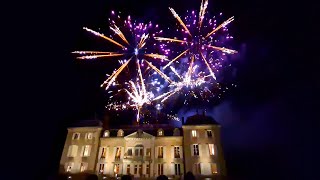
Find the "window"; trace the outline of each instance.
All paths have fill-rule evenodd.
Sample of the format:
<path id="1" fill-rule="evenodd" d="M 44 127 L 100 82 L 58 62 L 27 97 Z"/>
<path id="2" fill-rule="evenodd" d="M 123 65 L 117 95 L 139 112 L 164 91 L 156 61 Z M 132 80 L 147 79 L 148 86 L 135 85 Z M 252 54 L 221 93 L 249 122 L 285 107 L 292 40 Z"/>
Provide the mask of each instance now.
<path id="1" fill-rule="evenodd" d="M 123 130 L 120 129 L 119 131 L 118 129 L 117 136 L 121 136 L 120 137 L 124 135 L 124 134 Z"/>
<path id="2" fill-rule="evenodd" d="M 163 136 L 164 134 L 162 129 L 159 129 L 158 132 L 158 136 Z"/>
<path id="3" fill-rule="evenodd" d="M 137 145 L 135 148 L 135 156 L 143 156 L 143 146 L 141 145 Z"/>
<path id="4" fill-rule="evenodd" d="M 115 159 L 119 160 L 121 155 L 121 147 L 117 147 L 116 150 Z"/>
<path id="5" fill-rule="evenodd" d="M 132 148 L 128 148 L 127 155 L 128 156 L 132 156 Z"/>
<path id="6" fill-rule="evenodd" d="M 195 170 L 195 174 L 201 174 L 201 168 L 200 163 L 195 163 L 194 166 Z"/>
<path id="7" fill-rule="evenodd" d="M 163 164 L 158 164 L 158 175 L 163 175 Z"/>
<path id="8" fill-rule="evenodd" d="M 138 165 L 134 165 L 134 174 L 137 174 L 138 170 L 137 172 Z"/>
<path id="9" fill-rule="evenodd" d="M 104 171 L 104 164 L 102 162 L 99 166 L 99 173 L 103 173 Z"/>
<path id="10" fill-rule="evenodd" d="M 193 144 L 193 155 L 195 156 L 199 156 L 199 145 L 197 144 Z"/>
<path id="11" fill-rule="evenodd" d="M 151 148 L 147 148 L 146 151 L 146 156 L 151 156 Z"/>
<path id="12" fill-rule="evenodd" d="M 207 130 L 207 137 L 211 138 L 212 136 L 212 131 L 211 130 Z"/>
<path id="13" fill-rule="evenodd" d="M 158 148 L 158 158 L 163 158 L 163 148 L 164 147 L 160 146 Z"/>
<path id="14" fill-rule="evenodd" d="M 180 155 L 180 147 L 179 146 L 175 146 L 174 149 L 174 158 L 181 158 Z"/>
<path id="15" fill-rule="evenodd" d="M 90 145 L 86 145 L 84 146 L 83 157 L 87 157 L 91 155 L 90 154 L 91 146 Z"/>
<path id="16" fill-rule="evenodd" d="M 104 137 L 109 137 L 110 135 L 110 133 L 107 129 L 104 133 Z"/>
<path id="17" fill-rule="evenodd" d="M 120 170 L 120 164 L 115 164 L 114 167 L 114 172 L 115 174 L 119 174 Z"/>
<path id="18" fill-rule="evenodd" d="M 142 164 L 139 164 L 139 174 L 142 175 Z"/>
<path id="19" fill-rule="evenodd" d="M 146 174 L 148 174 L 149 176 L 150 172 L 150 165 L 148 164 L 146 164 Z"/>
<path id="20" fill-rule="evenodd" d="M 130 164 L 128 164 L 127 167 L 127 174 L 130 174 Z"/>
<path id="21" fill-rule="evenodd" d="M 192 130 L 192 137 L 197 137 L 197 131 L 196 130 Z"/>
<path id="22" fill-rule="evenodd" d="M 180 175 L 181 174 L 180 169 L 180 164 L 175 164 L 175 175 Z"/>
<path id="23" fill-rule="evenodd" d="M 211 166 L 211 170 L 212 174 L 216 174 L 217 172 L 217 164 L 216 163 L 212 163 Z"/>
<path id="24" fill-rule="evenodd" d="M 87 163 L 83 162 L 80 164 L 80 172 L 82 172 L 86 170 L 87 168 Z"/>
<path id="25" fill-rule="evenodd" d="M 93 136 L 93 133 L 86 133 L 86 139 L 91 140 Z"/>
<path id="26" fill-rule="evenodd" d="M 79 140 L 80 138 L 80 133 L 73 133 L 73 135 L 72 139 L 75 140 Z"/>
<path id="27" fill-rule="evenodd" d="M 78 150 L 78 146 L 76 145 L 70 145 L 68 150 L 67 157 L 76 157 L 77 155 Z"/>
<path id="28" fill-rule="evenodd" d="M 68 162 L 70 163 L 66 163 L 66 172 L 71 172 L 72 169 L 74 164 L 73 162 Z"/>
<path id="29" fill-rule="evenodd" d="M 209 152 L 210 155 L 214 155 L 215 153 L 214 148 L 214 144 L 208 144 Z"/>
<path id="30" fill-rule="evenodd" d="M 106 156 L 106 152 L 107 148 L 105 147 L 102 148 L 100 159 L 101 158 L 105 158 Z"/>

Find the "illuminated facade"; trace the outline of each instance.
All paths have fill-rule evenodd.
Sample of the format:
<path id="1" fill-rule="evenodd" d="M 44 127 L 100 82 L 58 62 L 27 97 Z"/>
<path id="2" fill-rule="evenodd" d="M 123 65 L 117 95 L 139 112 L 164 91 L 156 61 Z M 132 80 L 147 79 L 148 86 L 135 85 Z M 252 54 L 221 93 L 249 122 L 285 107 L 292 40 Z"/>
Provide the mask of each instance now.
<path id="1" fill-rule="evenodd" d="M 129 174 L 137 178 L 153 178 L 163 174 L 172 178 L 177 179 L 190 170 L 196 177 L 212 177 L 223 176 L 226 172 L 222 149 L 220 141 L 220 126 L 211 118 L 207 116 L 197 114 L 188 118 L 185 124 L 180 128 L 176 128 L 163 125 L 133 126 L 129 128 L 115 129 L 104 129 L 100 126 L 90 127 L 78 127 L 68 128 L 68 132 L 60 163 L 60 172 L 73 174 L 82 172 L 95 173 L 101 176 L 111 177 Z"/>

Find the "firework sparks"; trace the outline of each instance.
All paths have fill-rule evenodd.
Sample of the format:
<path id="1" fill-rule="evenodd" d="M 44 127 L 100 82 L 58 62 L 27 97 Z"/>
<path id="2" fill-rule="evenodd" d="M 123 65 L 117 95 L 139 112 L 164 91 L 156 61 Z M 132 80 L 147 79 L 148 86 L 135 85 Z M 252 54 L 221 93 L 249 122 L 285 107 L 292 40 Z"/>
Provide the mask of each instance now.
<path id="1" fill-rule="evenodd" d="M 110 25 L 110 30 L 123 42 L 118 42 L 115 37 L 108 37 L 101 33 L 85 27 L 83 29 L 92 34 L 99 37 L 104 39 L 120 48 L 117 52 L 92 51 L 77 51 L 71 52 L 81 56 L 76 58 L 81 59 L 91 59 L 113 57 L 122 57 L 125 59 L 130 59 L 126 63 L 122 64 L 119 68 L 115 70 L 113 74 L 107 78 L 101 86 L 107 90 L 116 80 L 119 75 L 128 65 L 130 61 L 133 57 L 136 59 L 150 58 L 155 59 L 160 59 L 161 61 L 168 60 L 167 56 L 153 53 L 147 53 L 148 47 L 152 47 L 151 44 L 147 45 L 150 38 L 153 38 L 161 33 L 161 30 L 159 31 L 154 28 L 151 22 L 147 24 L 141 23 L 131 22 L 130 16 L 127 17 L 129 18 L 124 21 L 123 29 L 126 31 L 122 31 L 116 24 L 114 20 L 109 19 Z M 132 35 L 126 37 L 124 32 L 128 31 L 130 31 Z M 152 32 L 152 31 L 156 31 L 152 33 L 152 37 L 148 34 Z M 115 15 L 114 11 L 112 14 Z M 129 40 L 134 39 L 131 41 Z M 117 17 L 120 18 L 120 16 Z M 158 25 L 155 26 L 158 27 Z"/>

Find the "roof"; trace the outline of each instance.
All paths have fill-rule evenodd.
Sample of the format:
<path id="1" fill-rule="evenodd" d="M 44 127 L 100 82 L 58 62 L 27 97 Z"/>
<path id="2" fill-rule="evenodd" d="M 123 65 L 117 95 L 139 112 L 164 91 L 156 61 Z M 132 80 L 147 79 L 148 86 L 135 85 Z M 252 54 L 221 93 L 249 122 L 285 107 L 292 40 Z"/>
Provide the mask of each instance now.
<path id="1" fill-rule="evenodd" d="M 124 136 L 127 136 L 136 132 L 139 130 L 141 130 L 144 132 L 153 136 L 157 136 L 157 133 L 159 129 L 162 129 L 164 132 L 164 136 L 174 136 L 174 129 L 177 127 L 172 127 L 166 126 L 168 127 L 151 126 L 145 127 L 147 126 L 132 126 L 127 128 L 109 129 L 104 129 L 104 131 L 107 130 L 110 132 L 110 137 L 116 137 L 117 135 L 118 130 L 122 129 L 124 132 Z M 177 128 L 180 132 L 180 137 L 182 134 L 182 130 L 181 128 Z M 103 137 L 103 132 L 102 135 Z"/>
<path id="2" fill-rule="evenodd" d="M 216 122 L 213 117 L 209 116 L 207 116 L 204 114 L 194 114 L 196 115 L 190 116 L 188 117 L 185 124 L 183 125 L 198 125 L 209 124 L 218 125 L 220 124 Z"/>

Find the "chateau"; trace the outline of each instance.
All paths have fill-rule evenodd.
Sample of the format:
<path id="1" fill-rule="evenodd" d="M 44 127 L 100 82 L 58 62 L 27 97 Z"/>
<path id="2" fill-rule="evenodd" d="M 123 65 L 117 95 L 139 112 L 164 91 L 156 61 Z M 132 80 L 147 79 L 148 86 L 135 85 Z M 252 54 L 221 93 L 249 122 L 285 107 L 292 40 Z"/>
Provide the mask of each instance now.
<path id="1" fill-rule="evenodd" d="M 213 118 L 203 115 L 197 114 L 187 118 L 180 129 L 169 125 L 136 125 L 115 129 L 111 129 L 103 128 L 101 124 L 95 125 L 88 125 L 68 128 L 68 132 L 65 143 L 60 162 L 60 173 L 76 174 L 83 173 L 94 173 L 103 179 L 107 179 L 110 177 L 117 177 L 125 174 L 129 174 L 138 179 L 153 179 L 162 174 L 167 176 L 171 179 L 180 179 L 186 172 L 191 171 L 198 179 L 219 177 L 225 175 L 226 171 L 220 139 L 220 126 Z"/>

